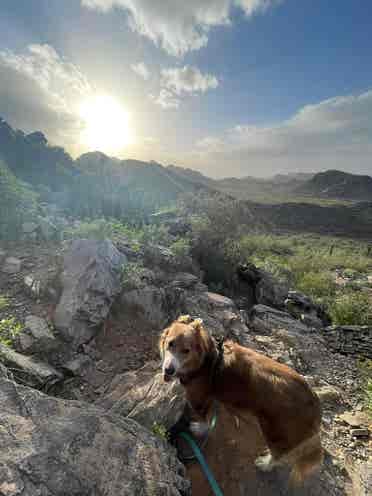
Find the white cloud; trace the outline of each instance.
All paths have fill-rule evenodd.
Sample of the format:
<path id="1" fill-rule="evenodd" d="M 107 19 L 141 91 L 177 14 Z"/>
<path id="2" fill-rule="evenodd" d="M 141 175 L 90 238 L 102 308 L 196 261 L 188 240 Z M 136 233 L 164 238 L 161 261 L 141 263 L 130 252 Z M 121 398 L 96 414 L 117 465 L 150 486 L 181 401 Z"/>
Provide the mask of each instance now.
<path id="1" fill-rule="evenodd" d="M 177 68 L 163 69 L 161 72 L 161 82 L 162 86 L 173 92 L 177 95 L 180 95 L 184 93 L 194 93 L 199 92 L 203 93 L 210 89 L 214 89 L 218 87 L 218 81 L 216 77 L 210 74 L 202 74 L 200 70 L 196 67 L 189 66 L 185 66 L 182 68 Z"/>
<path id="2" fill-rule="evenodd" d="M 150 72 L 148 68 L 144 62 L 139 62 L 139 63 L 131 65 L 131 69 L 139 76 L 145 80 L 148 80 L 150 77 Z"/>
<path id="3" fill-rule="evenodd" d="M 146 37 L 172 55 L 181 56 L 190 51 L 199 49 L 207 44 L 210 29 L 216 26 L 227 25 L 231 23 L 230 14 L 234 7 L 240 9 L 247 16 L 251 16 L 256 13 L 262 12 L 272 5 L 279 3 L 282 0 L 80 0 L 83 6 L 103 12 L 107 12 L 115 8 L 124 10 L 128 15 L 128 22 L 131 29 L 141 35 Z"/>
<path id="4" fill-rule="evenodd" d="M 25 53 L 15 53 L 11 51 L 0 51 L 0 99 L 2 103 L 2 116 L 14 125 L 30 131 L 40 129 L 47 133 L 52 139 L 66 144 L 73 136 L 80 124 L 76 109 L 82 97 L 88 95 L 92 90 L 91 85 L 77 67 L 60 56 L 51 45 L 28 45 Z"/>
<path id="5" fill-rule="evenodd" d="M 190 94 L 204 93 L 210 89 L 214 89 L 217 88 L 219 83 L 217 78 L 213 75 L 207 73 L 203 74 L 197 67 L 189 66 L 185 66 L 181 68 L 170 68 L 161 70 L 160 87 L 160 92 L 158 97 L 152 97 L 153 101 L 165 109 L 178 108 L 181 102 L 181 97 Z"/>
<path id="6" fill-rule="evenodd" d="M 205 167 L 204 171 L 218 176 L 237 175 L 267 175 L 279 172 L 306 170 L 312 171 L 336 168 L 352 171 L 371 172 L 372 138 L 372 89 L 358 95 L 340 96 L 322 101 L 316 104 L 306 105 L 290 118 L 282 123 L 269 126 L 239 125 L 226 131 L 223 138 L 210 136 L 198 142 L 197 160 Z"/>
<path id="7" fill-rule="evenodd" d="M 180 104 L 180 100 L 176 97 L 175 97 L 173 93 L 164 88 L 160 90 L 160 92 L 158 96 L 150 95 L 150 97 L 154 102 L 155 103 L 160 106 L 164 109 L 173 109 L 178 108 Z"/>

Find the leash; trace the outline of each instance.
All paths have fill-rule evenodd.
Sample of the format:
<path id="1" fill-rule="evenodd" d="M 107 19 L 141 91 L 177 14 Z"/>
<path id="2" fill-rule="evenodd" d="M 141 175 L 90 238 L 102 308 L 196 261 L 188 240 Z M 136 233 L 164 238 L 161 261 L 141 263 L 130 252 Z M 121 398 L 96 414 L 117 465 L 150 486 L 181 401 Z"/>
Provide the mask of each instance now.
<path id="1" fill-rule="evenodd" d="M 199 446 L 190 433 L 186 432 L 183 430 L 179 432 L 178 431 L 177 436 L 182 438 L 188 443 L 194 454 L 193 458 L 189 457 L 184 458 L 184 461 L 194 459 L 198 461 L 207 480 L 215 496 L 223 496 L 223 494 L 207 463 L 205 458 Z M 211 420 L 209 428 L 208 433 L 215 428 L 217 421 L 217 410 L 216 408 Z M 208 438 L 204 441 L 206 442 Z"/>
<path id="2" fill-rule="evenodd" d="M 207 463 L 202 452 L 194 440 L 191 435 L 183 431 L 178 435 L 187 441 L 192 449 L 206 477 L 215 496 L 224 496 Z"/>

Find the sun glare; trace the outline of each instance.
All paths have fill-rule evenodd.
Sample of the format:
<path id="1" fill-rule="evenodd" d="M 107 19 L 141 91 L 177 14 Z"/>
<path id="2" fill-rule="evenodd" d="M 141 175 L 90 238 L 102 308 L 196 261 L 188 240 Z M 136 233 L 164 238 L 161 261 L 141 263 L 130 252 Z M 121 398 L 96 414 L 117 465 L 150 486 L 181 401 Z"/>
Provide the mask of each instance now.
<path id="1" fill-rule="evenodd" d="M 81 134 L 80 140 L 82 145 L 92 151 L 99 151 L 107 153 L 113 153 L 118 152 L 130 144 L 133 138 L 129 124 L 129 113 L 113 98 L 106 95 L 99 95 L 88 99 L 82 103 L 79 110 L 80 116 L 84 123 L 84 127 Z"/>

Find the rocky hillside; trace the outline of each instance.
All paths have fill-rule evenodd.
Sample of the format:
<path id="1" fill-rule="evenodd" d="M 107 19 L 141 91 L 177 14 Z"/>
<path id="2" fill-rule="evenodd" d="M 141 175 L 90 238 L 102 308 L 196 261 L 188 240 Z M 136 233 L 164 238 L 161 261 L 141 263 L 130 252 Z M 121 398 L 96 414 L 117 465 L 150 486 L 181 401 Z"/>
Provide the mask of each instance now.
<path id="1" fill-rule="evenodd" d="M 222 407 L 218 414 L 217 427 L 211 434 L 205 451 L 208 461 L 226 496 L 241 494 L 323 496 L 368 495 L 372 489 L 370 422 L 359 397 L 363 386 L 358 367 L 358 359 L 372 357 L 372 328 L 332 328 L 322 308 L 300 293 L 291 291 L 286 283 L 277 281 L 268 273 L 250 264 L 237 266 L 233 272 L 237 290 L 234 300 L 210 291 L 202 281 L 200 269 L 193 260 L 178 257 L 168 248 L 148 242 L 138 245 L 123 236 L 114 242 L 77 239 L 69 243 L 44 245 L 29 243 L 3 246 L 0 252 L 0 315 L 2 343 L 0 347 L 0 393 L 2 400 L 0 466 L 0 495 L 52 496 L 104 494 L 198 496 L 211 494 L 197 464 L 181 465 L 174 449 L 165 441 L 164 432 L 176 422 L 184 412 L 185 400 L 177 383 L 164 384 L 159 373 L 159 360 L 156 343 L 160 331 L 181 313 L 201 317 L 212 336 L 224 336 L 256 349 L 292 367 L 305 376 L 320 397 L 323 407 L 323 441 L 327 454 L 323 469 L 299 492 L 287 488 L 287 470 L 279 469 L 269 475 L 256 472 L 253 461 L 263 447 L 263 441 L 254 417 L 242 426 Z"/>
<path id="2" fill-rule="evenodd" d="M 372 201 L 372 176 L 351 174 L 336 170 L 329 170 L 316 174 L 309 180 L 295 189 L 296 193 L 322 198 L 354 200 L 355 201 Z"/>

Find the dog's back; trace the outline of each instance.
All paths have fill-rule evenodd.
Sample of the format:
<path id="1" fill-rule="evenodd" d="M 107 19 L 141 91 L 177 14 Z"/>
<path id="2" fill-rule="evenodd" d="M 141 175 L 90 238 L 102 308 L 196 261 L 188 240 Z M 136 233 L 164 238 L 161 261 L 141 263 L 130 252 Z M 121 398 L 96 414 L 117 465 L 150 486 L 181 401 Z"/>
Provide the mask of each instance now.
<path id="1" fill-rule="evenodd" d="M 271 452 L 276 460 L 292 464 L 292 473 L 291 478 L 294 483 L 299 483 L 318 467 L 323 457 L 319 434 L 321 422 L 321 411 L 319 399 L 311 389 L 303 377 L 290 368 L 250 349 L 228 342 L 225 346 L 225 367 L 216 386 L 217 397 L 225 403 L 230 405 L 237 411 L 249 410 L 257 416 Z"/>

